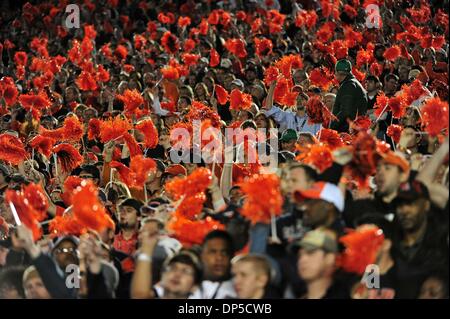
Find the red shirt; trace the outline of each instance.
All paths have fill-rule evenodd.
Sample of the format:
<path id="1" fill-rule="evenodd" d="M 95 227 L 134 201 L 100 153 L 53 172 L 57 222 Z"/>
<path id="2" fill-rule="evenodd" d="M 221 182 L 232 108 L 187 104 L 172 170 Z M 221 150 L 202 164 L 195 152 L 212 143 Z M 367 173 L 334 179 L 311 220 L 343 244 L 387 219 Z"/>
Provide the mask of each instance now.
<path id="1" fill-rule="evenodd" d="M 136 246 L 138 238 L 137 232 L 135 232 L 131 238 L 127 240 L 123 237 L 122 233 L 117 234 L 114 239 L 113 246 L 115 250 L 120 251 L 131 256 L 133 255 L 136 249 Z"/>

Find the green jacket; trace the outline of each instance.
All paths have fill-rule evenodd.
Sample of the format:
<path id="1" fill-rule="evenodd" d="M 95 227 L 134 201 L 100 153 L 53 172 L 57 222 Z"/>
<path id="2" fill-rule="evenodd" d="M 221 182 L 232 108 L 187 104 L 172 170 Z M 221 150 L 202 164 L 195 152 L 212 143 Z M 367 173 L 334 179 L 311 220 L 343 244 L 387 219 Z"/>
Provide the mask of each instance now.
<path id="1" fill-rule="evenodd" d="M 367 110 L 368 104 L 367 92 L 362 86 L 360 82 L 350 73 L 341 84 L 337 93 L 333 109 L 333 113 L 337 118 L 339 120 L 331 122 L 330 128 L 338 131 L 339 132 L 348 132 L 349 127 L 347 119 L 354 120 L 357 115 L 360 116 L 365 115 Z"/>

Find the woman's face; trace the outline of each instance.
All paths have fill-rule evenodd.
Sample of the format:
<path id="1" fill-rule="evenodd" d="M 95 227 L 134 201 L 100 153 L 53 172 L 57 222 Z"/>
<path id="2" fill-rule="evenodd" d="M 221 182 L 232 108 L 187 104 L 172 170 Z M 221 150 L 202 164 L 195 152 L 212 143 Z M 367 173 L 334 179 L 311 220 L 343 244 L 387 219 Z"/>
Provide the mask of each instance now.
<path id="1" fill-rule="evenodd" d="M 181 97 L 178 101 L 177 106 L 177 111 L 180 112 L 187 109 L 189 105 L 187 100 L 182 98 Z"/>
<path id="2" fill-rule="evenodd" d="M 213 88 L 214 89 L 212 81 L 208 79 L 205 79 L 203 83 L 205 84 L 209 92 L 213 92 Z"/>
<path id="3" fill-rule="evenodd" d="M 258 128 L 267 128 L 267 121 L 265 116 L 263 115 L 258 115 L 260 116 L 256 117 L 255 122 Z"/>
<path id="4" fill-rule="evenodd" d="M 203 86 L 198 85 L 195 89 L 195 92 L 197 99 L 201 101 L 206 100 L 206 93 L 203 87 Z"/>

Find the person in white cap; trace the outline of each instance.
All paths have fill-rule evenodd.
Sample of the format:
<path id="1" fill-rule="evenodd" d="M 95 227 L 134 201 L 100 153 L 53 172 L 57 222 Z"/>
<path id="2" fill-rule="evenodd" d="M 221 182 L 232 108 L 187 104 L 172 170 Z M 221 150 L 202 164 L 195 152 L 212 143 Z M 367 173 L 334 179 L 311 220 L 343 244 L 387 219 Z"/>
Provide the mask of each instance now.
<path id="1" fill-rule="evenodd" d="M 310 189 L 305 190 L 301 190 L 294 192 L 294 197 L 296 201 L 300 206 L 303 212 L 302 221 L 304 226 L 313 229 L 320 229 L 327 228 L 332 229 L 339 234 L 343 233 L 343 223 L 341 217 L 341 215 L 344 209 L 344 198 L 342 192 L 336 185 L 320 181 L 315 183 Z"/>

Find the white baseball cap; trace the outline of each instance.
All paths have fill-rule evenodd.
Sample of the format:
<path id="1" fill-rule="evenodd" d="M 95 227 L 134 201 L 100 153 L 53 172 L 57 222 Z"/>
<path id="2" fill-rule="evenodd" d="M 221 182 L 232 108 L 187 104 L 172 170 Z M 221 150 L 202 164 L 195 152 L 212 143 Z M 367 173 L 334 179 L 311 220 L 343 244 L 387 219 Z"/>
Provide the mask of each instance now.
<path id="1" fill-rule="evenodd" d="M 313 187 L 307 190 L 301 191 L 294 191 L 294 198 L 299 201 L 306 198 L 313 199 L 321 199 L 330 203 L 332 203 L 341 213 L 344 209 L 344 198 L 342 193 L 340 189 L 335 185 L 330 183 L 322 182 L 323 181 L 314 183 Z"/>

